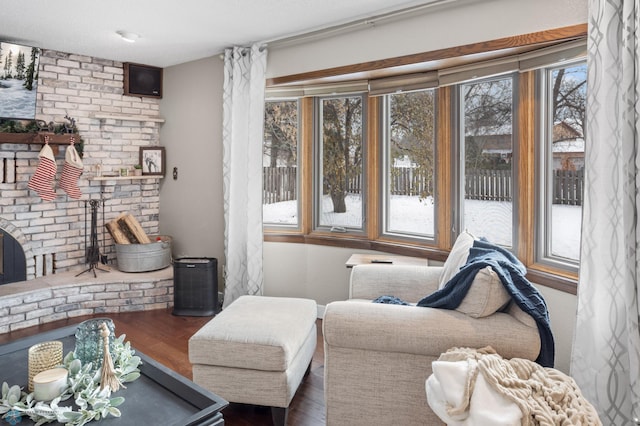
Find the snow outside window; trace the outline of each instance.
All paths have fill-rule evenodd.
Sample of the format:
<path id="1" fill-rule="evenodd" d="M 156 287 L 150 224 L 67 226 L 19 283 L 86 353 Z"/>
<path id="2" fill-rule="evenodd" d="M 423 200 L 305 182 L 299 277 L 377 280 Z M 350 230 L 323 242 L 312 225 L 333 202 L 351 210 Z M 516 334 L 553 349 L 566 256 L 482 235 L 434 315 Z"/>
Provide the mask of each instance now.
<path id="1" fill-rule="evenodd" d="M 581 226 L 585 163 L 584 158 L 586 143 L 585 139 L 586 81 L 587 67 L 585 61 L 542 69 L 544 93 L 543 116 L 544 136 L 542 146 L 541 174 L 544 178 L 540 214 L 541 219 L 538 256 L 544 260 L 576 266 L 579 259 L 580 251 Z"/>
<path id="2" fill-rule="evenodd" d="M 268 226 L 299 226 L 299 175 L 298 171 L 299 111 L 298 99 L 288 100 L 266 101 L 265 108 L 263 152 L 263 223 Z"/>
<path id="3" fill-rule="evenodd" d="M 364 169 L 364 109 L 365 99 L 361 94 L 318 99 L 318 121 L 319 125 L 316 150 L 315 197 L 315 227 L 323 227 L 335 232 L 359 231 L 363 229 L 363 213 L 365 188 Z"/>
<path id="4" fill-rule="evenodd" d="M 428 238 L 433 239 L 435 234 L 435 217 L 434 186 L 436 130 L 436 89 L 405 93 L 393 94 L 385 96 L 385 105 L 384 180 L 384 208 L 383 212 L 384 222 L 383 233 L 409 237 Z"/>
<path id="5" fill-rule="evenodd" d="M 513 247 L 513 198 L 514 194 L 513 187 L 513 133 L 514 129 L 513 118 L 514 95 L 513 90 L 513 76 L 503 77 L 463 84 L 459 86 L 461 107 L 461 141 L 462 155 L 460 167 L 461 193 L 461 230 L 466 230 L 478 237 L 484 237 L 493 243 L 508 247 Z"/>

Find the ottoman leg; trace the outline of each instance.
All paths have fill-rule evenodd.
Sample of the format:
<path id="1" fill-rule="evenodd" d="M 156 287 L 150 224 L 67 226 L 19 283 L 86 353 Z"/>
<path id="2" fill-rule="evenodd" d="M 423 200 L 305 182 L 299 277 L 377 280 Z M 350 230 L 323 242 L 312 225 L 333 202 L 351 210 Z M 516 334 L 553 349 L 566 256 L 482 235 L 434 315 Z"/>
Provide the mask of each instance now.
<path id="1" fill-rule="evenodd" d="M 276 407 L 271 407 L 271 411 L 273 424 L 275 426 L 285 426 L 287 421 L 288 412 L 288 408 Z"/>

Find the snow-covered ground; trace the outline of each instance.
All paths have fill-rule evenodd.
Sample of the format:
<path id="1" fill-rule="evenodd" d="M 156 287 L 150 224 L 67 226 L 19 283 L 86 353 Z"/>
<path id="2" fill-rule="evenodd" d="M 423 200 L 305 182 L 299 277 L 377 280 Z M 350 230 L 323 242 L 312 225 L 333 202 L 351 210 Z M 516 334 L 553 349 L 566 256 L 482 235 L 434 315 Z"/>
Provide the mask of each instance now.
<path id="1" fill-rule="evenodd" d="M 24 80 L 10 79 L 5 80 L 0 80 L 0 117 L 6 118 L 27 119 L 33 119 L 35 115 L 36 105 L 36 90 L 37 82 L 34 81 L 34 85 L 33 90 L 29 91 L 23 87 Z"/>
<path id="2" fill-rule="evenodd" d="M 484 236 L 490 241 L 498 244 L 511 245 L 512 225 L 511 219 L 512 211 L 512 203 L 504 202 L 465 200 L 465 222 L 467 230 L 478 237 Z M 409 232 L 415 234 L 434 235 L 434 206 L 431 198 L 420 202 L 417 196 L 392 196 L 390 200 L 390 231 Z M 581 206 L 556 205 L 552 206 L 552 251 L 554 255 L 574 259 L 579 259 L 580 230 L 582 211 Z M 348 195 L 347 200 L 347 213 L 333 213 L 331 199 L 326 197 L 323 203 L 323 217 L 321 223 L 337 226 L 361 226 L 360 212 L 361 204 L 359 195 Z M 296 210 L 296 201 L 288 201 L 263 206 L 263 219 L 264 223 L 293 224 L 297 223 Z"/>

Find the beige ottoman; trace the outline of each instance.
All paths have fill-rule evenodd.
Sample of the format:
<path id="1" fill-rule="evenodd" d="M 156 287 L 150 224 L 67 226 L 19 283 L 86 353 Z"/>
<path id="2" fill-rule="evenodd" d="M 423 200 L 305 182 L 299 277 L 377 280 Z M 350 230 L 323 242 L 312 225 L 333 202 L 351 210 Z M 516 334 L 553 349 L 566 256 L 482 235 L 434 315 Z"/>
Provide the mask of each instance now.
<path id="1" fill-rule="evenodd" d="M 316 302 L 308 299 L 254 296 L 241 296 L 194 334 L 189 341 L 189 357 L 192 367 L 194 382 L 231 402 L 267 406 L 271 406 L 274 423 L 285 425 L 288 407 L 311 362 L 316 347 L 317 337 L 316 325 L 317 311 Z"/>

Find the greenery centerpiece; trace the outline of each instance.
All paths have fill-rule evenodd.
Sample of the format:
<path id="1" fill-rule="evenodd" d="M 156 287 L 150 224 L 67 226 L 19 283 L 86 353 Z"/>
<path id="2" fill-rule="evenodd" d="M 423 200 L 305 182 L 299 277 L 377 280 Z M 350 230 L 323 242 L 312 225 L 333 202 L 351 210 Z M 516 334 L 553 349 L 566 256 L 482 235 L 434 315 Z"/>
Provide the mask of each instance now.
<path id="1" fill-rule="evenodd" d="M 2 385 L 0 404 L 0 417 L 12 425 L 20 423 L 23 417 L 28 417 L 37 426 L 53 422 L 63 423 L 70 426 L 80 426 L 109 416 L 120 417 L 121 413 L 118 407 L 125 401 L 124 397 L 111 397 L 112 392 L 110 386 L 101 386 L 101 367 L 94 372 L 90 362 L 83 365 L 71 350 L 63 360 L 63 366 L 68 372 L 67 386 L 60 396 L 49 402 L 34 400 L 34 393 L 26 393 L 17 385 L 10 386 L 5 381 Z M 142 361 L 135 353 L 128 342 L 124 342 L 125 334 L 115 339 L 111 356 L 113 363 L 113 372 L 120 383 L 132 382 L 141 376 L 138 367 Z M 76 407 L 59 405 L 60 402 L 70 399 L 72 396 Z"/>
<path id="2" fill-rule="evenodd" d="M 67 120 L 63 123 L 56 123 L 52 121 L 48 123 L 43 120 L 27 120 L 0 118 L 0 133 L 32 133 L 45 132 L 52 133 L 56 135 L 71 134 L 77 134 L 78 130 L 75 118 L 68 116 L 63 117 Z M 84 144 L 84 139 L 80 138 L 75 145 L 76 150 L 82 159 L 83 156 Z"/>

